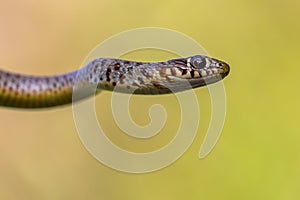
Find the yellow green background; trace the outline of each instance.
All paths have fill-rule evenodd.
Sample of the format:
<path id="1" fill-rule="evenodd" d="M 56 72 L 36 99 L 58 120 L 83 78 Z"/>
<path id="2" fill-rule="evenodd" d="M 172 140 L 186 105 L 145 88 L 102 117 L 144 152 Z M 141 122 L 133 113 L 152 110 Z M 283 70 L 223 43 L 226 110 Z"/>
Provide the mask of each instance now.
<path id="1" fill-rule="evenodd" d="M 141 1 L 103 1 L 76 1 L 66 0 L 38 1 L 31 0 L 15 1 L 0 1 L 0 66 L 4 69 L 30 74 L 55 74 L 70 71 L 79 67 L 86 56 L 96 45 L 115 34 L 130 29 L 151 26 L 173 29 L 188 35 L 204 46 L 211 56 L 224 60 L 231 65 L 231 73 L 224 81 L 227 97 L 227 116 L 221 137 L 213 151 L 203 160 L 198 160 L 198 153 L 208 126 L 210 115 L 210 100 L 207 89 L 203 88 L 195 90 L 201 109 L 201 121 L 197 136 L 190 148 L 178 161 L 166 168 L 152 173 L 135 175 L 118 172 L 101 164 L 88 153 L 80 141 L 74 123 L 71 107 L 62 107 L 50 110 L 30 111 L 5 108 L 0 108 L 0 199 L 32 200 L 99 199 L 114 200 L 121 199 L 126 200 L 223 199 L 299 199 L 300 171 L 299 89 L 300 13 L 300 1 L 294 0 L 233 0 L 167 1 L 163 0 Z M 147 124 L 149 120 L 147 111 L 153 102 L 164 104 L 169 116 L 166 126 L 161 133 L 150 141 L 137 141 L 125 136 L 116 126 L 108 108 L 110 104 L 110 92 L 104 92 L 97 97 L 97 111 L 99 119 L 113 141 L 120 146 L 133 151 L 143 151 L 154 150 L 164 145 L 173 137 L 180 120 L 180 111 L 175 97 L 171 95 L 156 98 L 136 97 L 131 100 L 132 117 L 140 124 Z M 164 60 L 175 56 L 164 52 L 152 51 L 130 53 L 124 57 L 137 60 Z"/>

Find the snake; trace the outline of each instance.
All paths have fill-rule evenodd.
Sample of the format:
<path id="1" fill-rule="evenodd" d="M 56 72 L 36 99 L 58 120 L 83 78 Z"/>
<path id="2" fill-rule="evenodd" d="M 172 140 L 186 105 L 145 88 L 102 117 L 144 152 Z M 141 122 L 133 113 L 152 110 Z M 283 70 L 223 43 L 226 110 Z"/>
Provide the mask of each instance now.
<path id="1" fill-rule="evenodd" d="M 102 90 L 114 91 L 124 93 L 142 95 L 151 95 L 166 94 L 183 91 L 208 85 L 219 81 L 223 79 L 229 74 L 230 68 L 228 64 L 223 61 L 203 55 L 194 55 L 189 57 L 179 58 L 175 58 L 170 60 L 158 62 L 143 62 L 126 60 L 115 58 L 96 58 L 84 66 L 74 71 L 57 75 L 29 75 L 12 72 L 0 69 L 0 106 L 28 109 L 33 108 L 45 108 L 65 105 L 98 93 Z M 80 97 L 76 99 L 72 98 L 74 91 L 79 91 Z M 90 88 L 94 88 L 93 92 L 87 92 Z"/>

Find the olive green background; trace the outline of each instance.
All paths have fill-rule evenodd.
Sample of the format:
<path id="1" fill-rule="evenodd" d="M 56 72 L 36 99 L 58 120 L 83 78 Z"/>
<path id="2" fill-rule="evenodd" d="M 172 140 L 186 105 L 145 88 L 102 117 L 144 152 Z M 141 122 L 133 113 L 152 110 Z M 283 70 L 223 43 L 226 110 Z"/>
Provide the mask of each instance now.
<path id="1" fill-rule="evenodd" d="M 72 110 L 69 106 L 46 110 L 31 111 L 5 108 L 0 108 L 0 199 L 43 199 L 48 200 L 59 199 L 107 199 L 111 200 L 194 199 L 299 199 L 300 171 L 299 90 L 299 69 L 300 1 L 294 0 L 281 1 L 277 0 L 234 0 L 166 1 L 162 0 L 142 1 L 73 1 L 69 0 L 35 1 L 31 0 L 17 1 L 1 1 L 0 12 L 0 62 L 1 68 L 28 74 L 55 74 L 70 71 L 79 67 L 88 53 L 101 42 L 117 33 L 134 28 L 152 26 L 173 29 L 188 35 L 204 46 L 211 56 L 224 60 L 231 65 L 231 73 L 224 81 L 227 97 L 227 115 L 221 138 L 212 152 L 203 160 L 198 160 L 198 153 L 207 129 L 210 118 L 210 97 L 206 88 L 196 89 L 201 111 L 201 121 L 196 139 L 186 153 L 176 162 L 167 168 L 151 173 L 138 175 L 122 173 L 111 169 L 101 164 L 91 156 L 80 142 L 73 119 Z M 153 103 L 159 103 L 165 106 L 168 113 L 168 120 L 162 132 L 156 137 L 146 140 L 135 140 L 124 135 L 114 123 L 110 110 L 110 92 L 104 92 L 96 98 L 98 119 L 109 137 L 118 145 L 129 150 L 140 152 L 154 150 L 163 146 L 174 137 L 180 121 L 180 110 L 174 95 L 166 95 L 159 97 L 133 97 L 130 108 L 133 119 L 141 125 L 149 123 L 148 110 Z M 163 51 L 147 50 L 128 54 L 123 57 L 138 60 L 165 60 L 175 56 Z"/>

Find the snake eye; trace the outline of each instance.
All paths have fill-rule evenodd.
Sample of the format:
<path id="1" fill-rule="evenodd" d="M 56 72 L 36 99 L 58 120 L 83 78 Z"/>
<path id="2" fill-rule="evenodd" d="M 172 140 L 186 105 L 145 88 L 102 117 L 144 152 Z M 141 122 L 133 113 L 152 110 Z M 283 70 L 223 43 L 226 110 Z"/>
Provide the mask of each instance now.
<path id="1" fill-rule="evenodd" d="M 202 69 L 200 68 L 205 68 L 206 67 L 206 63 L 205 59 L 198 58 L 194 58 L 196 59 L 191 60 L 191 63 L 194 67 L 200 69 L 198 68 Z"/>

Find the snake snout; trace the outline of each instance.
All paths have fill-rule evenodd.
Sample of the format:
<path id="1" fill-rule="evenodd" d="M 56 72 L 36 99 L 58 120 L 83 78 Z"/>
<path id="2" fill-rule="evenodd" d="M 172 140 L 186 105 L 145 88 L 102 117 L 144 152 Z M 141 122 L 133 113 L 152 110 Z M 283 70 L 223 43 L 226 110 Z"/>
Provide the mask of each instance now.
<path id="1" fill-rule="evenodd" d="M 226 63 L 222 61 L 221 60 L 219 64 L 221 70 L 222 70 L 221 74 L 223 79 L 225 77 L 229 74 L 230 71 L 230 67 L 229 64 Z"/>
<path id="2" fill-rule="evenodd" d="M 216 72 L 212 74 L 218 74 L 222 76 L 222 78 L 226 77 L 229 73 L 230 72 L 230 68 L 229 64 L 226 63 L 226 62 L 213 58 L 207 58 L 208 60 L 208 65 L 206 69 L 208 72 L 211 71 Z"/>

